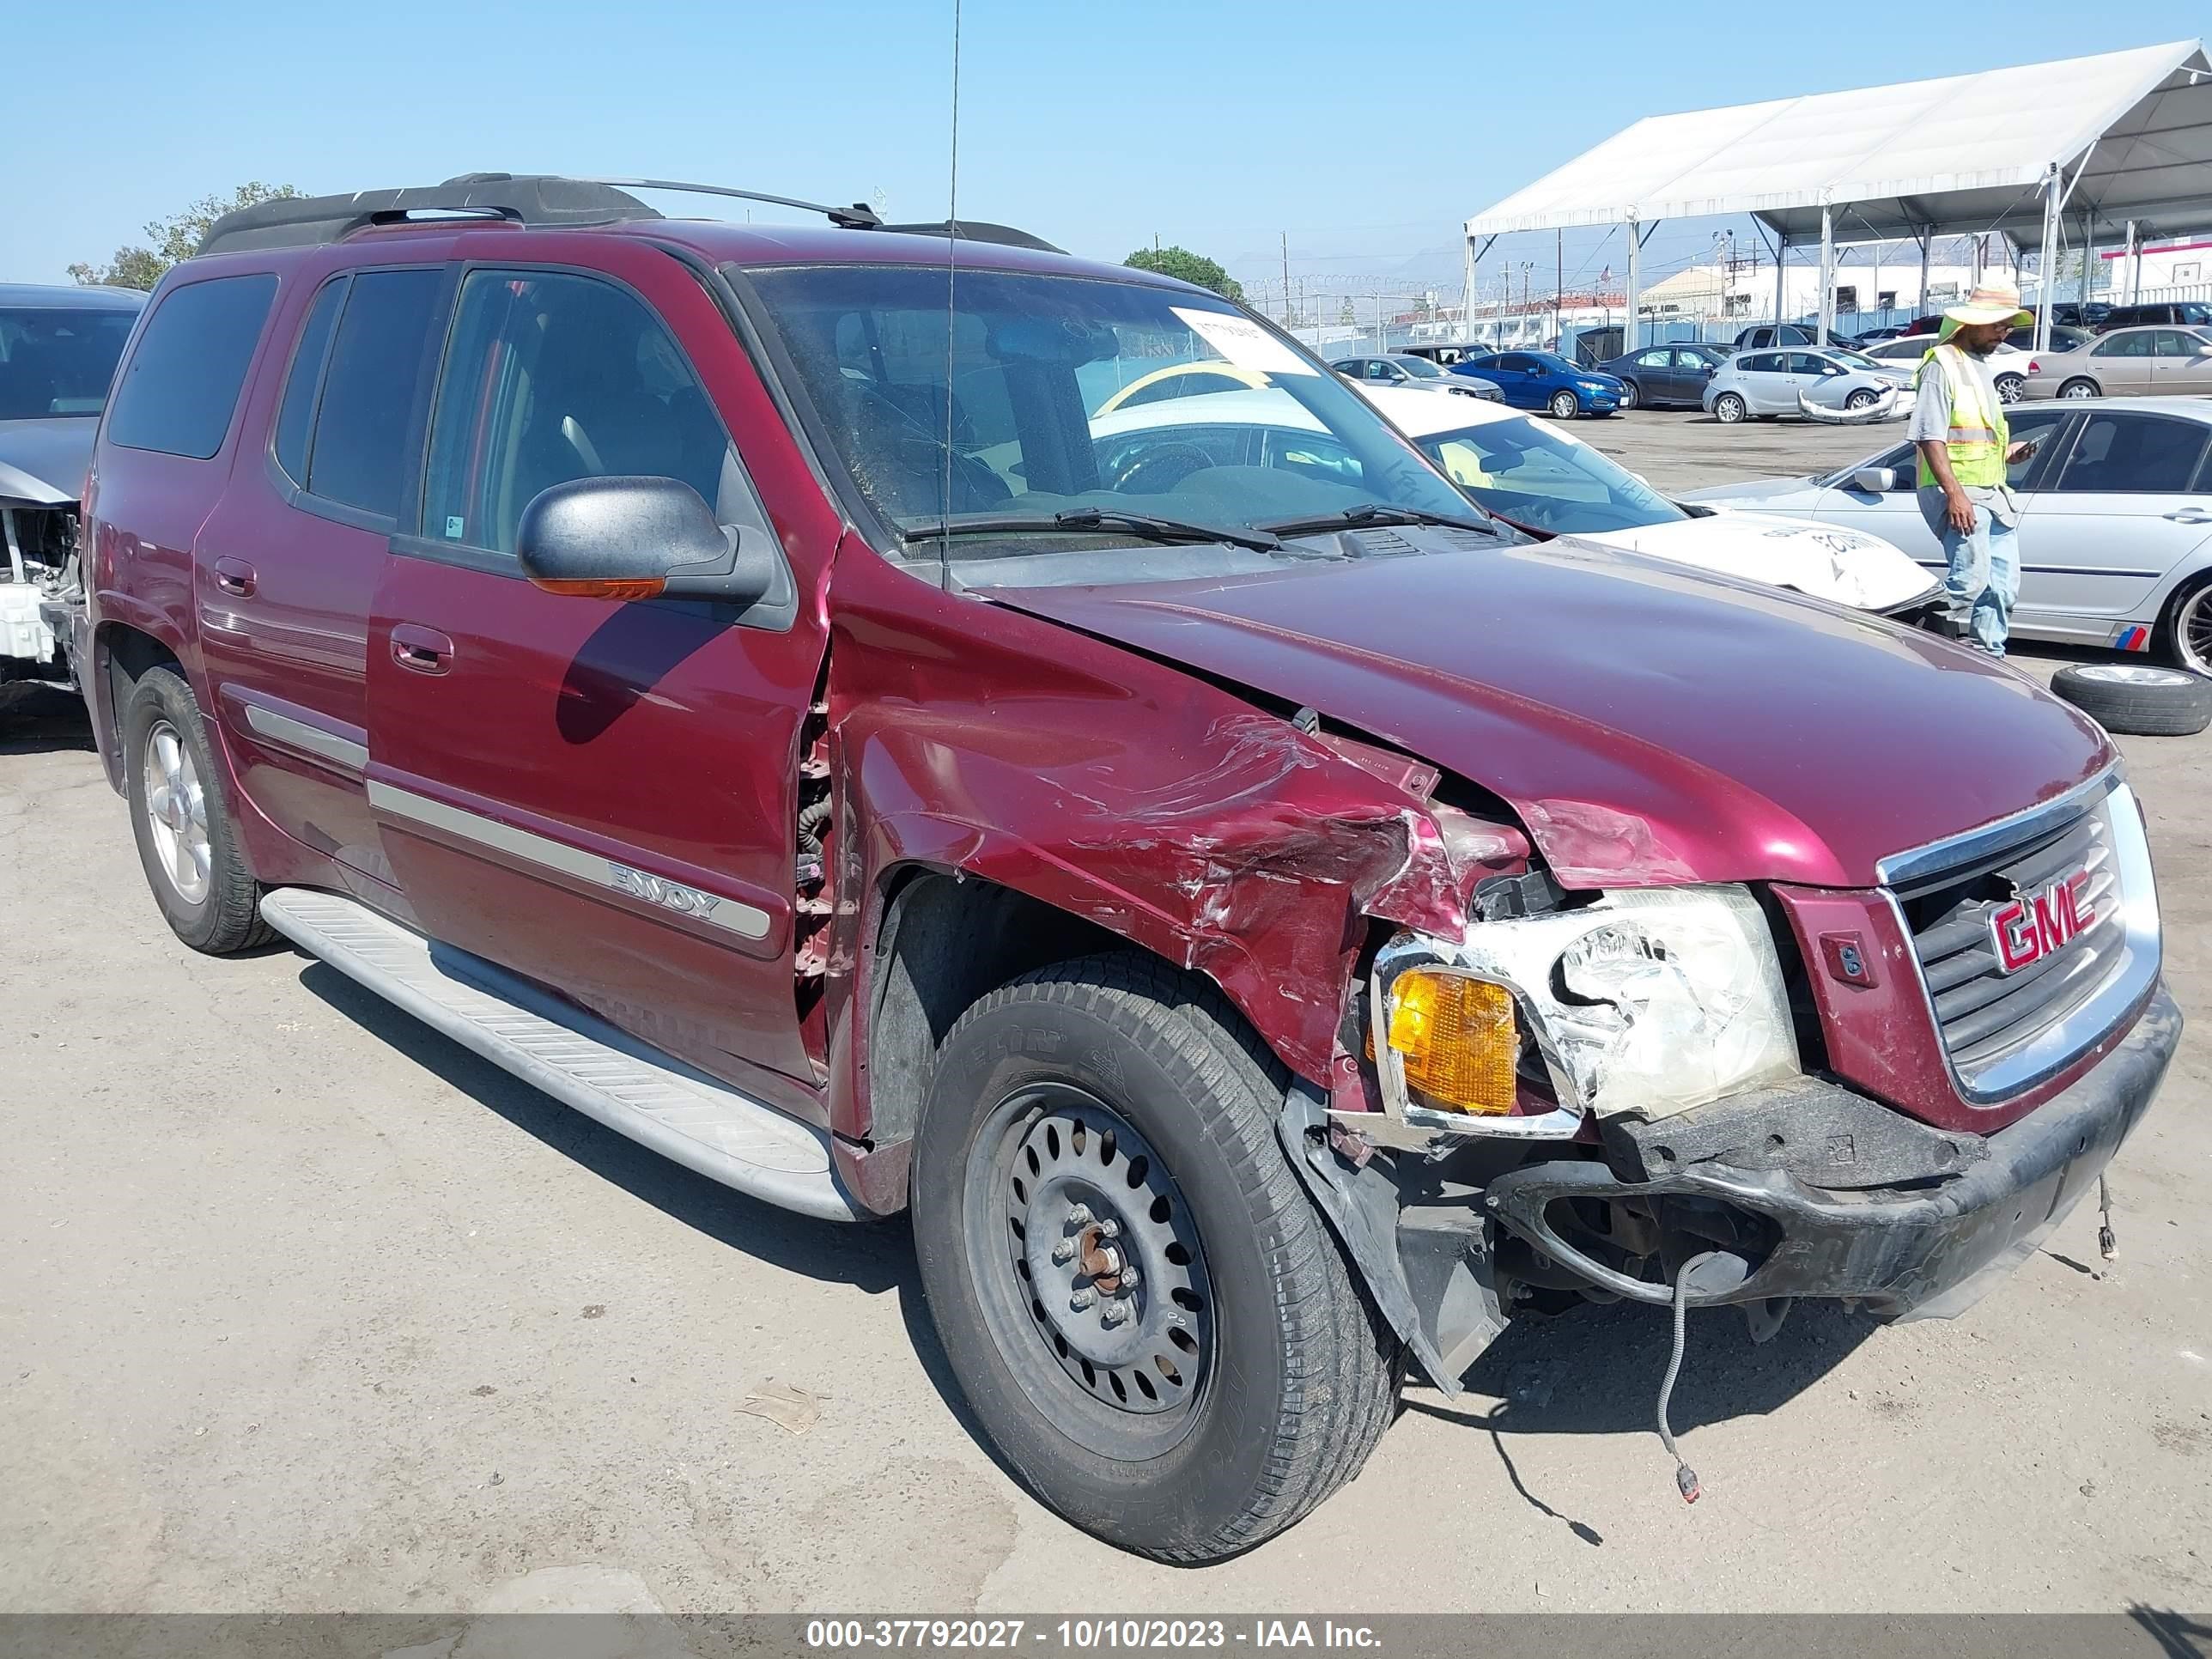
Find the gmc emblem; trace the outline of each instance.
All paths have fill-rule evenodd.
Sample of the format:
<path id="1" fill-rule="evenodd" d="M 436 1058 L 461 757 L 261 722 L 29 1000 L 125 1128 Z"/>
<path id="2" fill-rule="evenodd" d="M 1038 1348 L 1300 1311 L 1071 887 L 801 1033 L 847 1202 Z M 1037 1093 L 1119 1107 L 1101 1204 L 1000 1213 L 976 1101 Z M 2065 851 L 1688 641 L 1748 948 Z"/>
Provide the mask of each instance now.
<path id="1" fill-rule="evenodd" d="M 2010 975 L 2065 947 L 2094 923 L 2097 919 L 2084 895 L 2090 878 L 2086 869 L 2063 878 L 2037 891 L 2022 893 L 1990 914 L 1990 923 L 2000 973 Z"/>

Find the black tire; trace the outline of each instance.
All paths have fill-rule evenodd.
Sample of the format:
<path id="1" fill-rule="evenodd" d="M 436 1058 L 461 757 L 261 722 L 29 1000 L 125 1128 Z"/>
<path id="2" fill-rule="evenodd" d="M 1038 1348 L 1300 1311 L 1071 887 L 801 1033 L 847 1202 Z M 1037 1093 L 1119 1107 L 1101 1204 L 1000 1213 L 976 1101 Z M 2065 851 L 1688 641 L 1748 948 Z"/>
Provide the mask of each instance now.
<path id="1" fill-rule="evenodd" d="M 1879 395 L 1873 392 L 1863 388 L 1850 393 L 1846 398 L 1845 408 L 1850 410 L 1857 411 L 1873 407 L 1879 400 Z"/>
<path id="2" fill-rule="evenodd" d="M 918 1130 L 910 1183 L 914 1231 L 928 1305 L 963 1395 L 1006 1462 L 1040 1499 L 1076 1525 L 1116 1546 L 1170 1563 L 1200 1565 L 1243 1552 L 1297 1522 L 1358 1471 L 1392 1418 L 1401 1373 L 1400 1346 L 1375 1313 L 1274 1138 L 1286 1076 L 1217 989 L 1139 953 L 1118 951 L 1043 968 L 994 991 L 969 1009 L 946 1035 Z M 1067 1338 L 1095 1341 L 1085 1280 L 1047 1255 L 1083 1218 L 1060 1212 L 1072 1179 L 1090 1181 L 1091 1150 L 1150 1206 L 1116 1221 L 1123 1247 L 1140 1259 L 1146 1221 L 1182 1239 L 1185 1282 L 1205 1288 L 1204 1298 L 1170 1292 L 1188 1318 L 1164 1314 L 1188 1376 L 1160 1386 L 1170 1404 L 1139 1403 L 1115 1381 L 1118 1406 Z M 1038 1140 L 1056 1125 L 1089 1121 L 1087 1100 L 1122 1126 L 1115 1137 Z M 1088 1204 L 1111 1209 L 1123 1188 L 1079 1186 Z M 1148 1327 L 1168 1304 L 1133 1305 L 1133 1326 Z M 1042 1143 L 1062 1164 L 1030 1162 Z M 1145 1165 L 1115 1152 L 1141 1146 Z"/>
<path id="3" fill-rule="evenodd" d="M 1547 410 L 1553 418 L 1563 420 L 1572 419 L 1581 412 L 1581 402 L 1577 395 L 1570 391 L 1563 390 L 1551 396 L 1547 404 Z"/>
<path id="4" fill-rule="evenodd" d="M 2085 377 L 2077 377 L 2064 383 L 2057 394 L 2059 398 L 2069 400 L 2085 400 L 2102 396 L 2101 388 L 2095 381 Z"/>
<path id="5" fill-rule="evenodd" d="M 2015 373 L 1999 375 L 1994 382 L 2001 403 L 2008 405 L 2019 403 L 2024 395 L 2026 379 L 2024 375 Z"/>
<path id="6" fill-rule="evenodd" d="M 1642 406 L 1644 401 L 1638 384 L 1632 379 L 1625 381 L 1619 402 L 1619 408 L 1624 411 L 1636 409 Z"/>
<path id="7" fill-rule="evenodd" d="M 1716 419 L 1722 423 L 1738 423 L 1743 421 L 1748 413 L 1747 404 L 1740 395 L 1731 392 L 1723 392 L 1714 400 L 1713 411 Z"/>
<path id="8" fill-rule="evenodd" d="M 2212 574 L 2207 574 L 2186 584 L 2172 597 L 2160 622 L 2155 643 L 2159 653 L 2168 664 L 2197 673 L 2212 672 Z"/>
<path id="9" fill-rule="evenodd" d="M 2114 733 L 2153 736 L 2184 736 L 2203 732 L 2212 720 L 2212 680 L 2182 670 L 2130 664 L 2069 665 L 2056 672 L 2051 690 Z"/>
<path id="10" fill-rule="evenodd" d="M 179 939 L 198 951 L 222 956 L 264 945 L 276 936 L 258 914 L 261 889 L 246 862 L 222 794 L 198 706 L 186 682 L 171 667 L 154 667 L 138 678 L 125 705 L 122 724 L 122 757 L 134 836 L 149 885 L 165 918 Z M 154 816 L 149 811 L 148 752 L 153 738 L 166 732 L 187 753 L 198 784 L 194 821 L 204 821 L 208 852 L 205 891 L 194 897 L 181 890 L 157 848 Z"/>

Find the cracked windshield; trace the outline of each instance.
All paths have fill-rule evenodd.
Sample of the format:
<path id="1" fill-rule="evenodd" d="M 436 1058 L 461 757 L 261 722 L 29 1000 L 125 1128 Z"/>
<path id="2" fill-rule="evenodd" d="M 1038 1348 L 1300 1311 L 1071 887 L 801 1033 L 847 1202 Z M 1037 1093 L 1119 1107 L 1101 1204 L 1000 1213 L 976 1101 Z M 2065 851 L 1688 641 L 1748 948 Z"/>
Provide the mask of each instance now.
<path id="1" fill-rule="evenodd" d="M 1226 569 L 1238 551 L 1304 558 L 1338 556 L 1337 544 L 1285 540 L 1369 525 L 1488 526 L 1487 519 L 1334 376 L 1243 313 L 1206 295 L 1134 283 L 979 270 L 958 272 L 949 302 L 943 270 L 869 268 L 746 272 L 797 363 L 820 422 L 864 493 L 917 556 L 934 560 L 948 538 L 963 558 L 1034 553 L 1052 546 L 1098 549 L 1098 539 L 1218 547 Z M 1115 580 L 1111 560 L 1087 579 Z M 1129 580 L 1150 568 L 1131 560 Z"/>

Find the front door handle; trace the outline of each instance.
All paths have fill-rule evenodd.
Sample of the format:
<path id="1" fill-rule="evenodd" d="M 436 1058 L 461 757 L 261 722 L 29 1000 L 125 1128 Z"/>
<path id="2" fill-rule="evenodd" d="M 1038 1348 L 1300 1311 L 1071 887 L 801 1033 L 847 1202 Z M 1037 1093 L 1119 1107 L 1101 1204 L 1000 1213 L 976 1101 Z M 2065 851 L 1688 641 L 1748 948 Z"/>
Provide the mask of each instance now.
<path id="1" fill-rule="evenodd" d="M 390 637 L 392 659 L 398 665 L 417 672 L 433 675 L 444 675 L 451 666 L 456 651 L 450 638 L 436 630 L 413 624 L 401 623 L 393 626 Z"/>
<path id="2" fill-rule="evenodd" d="M 228 556 L 216 559 L 213 565 L 213 580 L 220 591 L 235 597 L 249 597 L 254 592 L 258 578 L 254 567 L 241 560 Z"/>
<path id="3" fill-rule="evenodd" d="M 2185 508 L 2166 513 L 2163 517 L 2176 522 L 2187 525 L 2195 525 L 2212 523 L 2212 514 L 2196 508 Z"/>

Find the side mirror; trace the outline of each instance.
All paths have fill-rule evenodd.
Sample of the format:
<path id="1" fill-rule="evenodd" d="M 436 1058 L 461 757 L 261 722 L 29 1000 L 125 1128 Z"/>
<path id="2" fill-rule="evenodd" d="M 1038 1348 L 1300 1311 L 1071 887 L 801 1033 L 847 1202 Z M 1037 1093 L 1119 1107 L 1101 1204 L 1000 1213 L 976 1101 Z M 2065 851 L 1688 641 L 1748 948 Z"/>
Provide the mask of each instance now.
<path id="1" fill-rule="evenodd" d="M 557 595 L 635 600 L 665 596 L 708 599 L 746 607 L 765 599 L 775 581 L 775 559 L 760 529 L 720 526 L 704 499 L 690 485 L 666 477 L 593 477 L 551 486 L 529 501 L 519 525 L 517 554 L 523 570 L 533 585 Z"/>
<path id="2" fill-rule="evenodd" d="M 1891 493 L 1898 488 L 1896 473 L 1893 468 L 1867 466 L 1856 469 L 1850 476 L 1852 488 L 1866 493 L 1881 494 Z"/>

